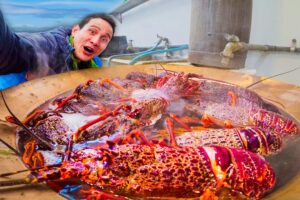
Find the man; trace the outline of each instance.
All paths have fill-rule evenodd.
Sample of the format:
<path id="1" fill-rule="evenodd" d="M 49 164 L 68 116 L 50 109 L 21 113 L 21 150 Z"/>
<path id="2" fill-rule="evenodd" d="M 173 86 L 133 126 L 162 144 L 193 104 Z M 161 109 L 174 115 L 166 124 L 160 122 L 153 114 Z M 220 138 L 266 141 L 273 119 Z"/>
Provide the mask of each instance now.
<path id="1" fill-rule="evenodd" d="M 105 14 L 94 14 L 86 16 L 80 23 L 75 25 L 70 29 L 62 27 L 45 32 L 37 33 L 15 33 L 10 31 L 3 18 L 2 13 L 0 9 L 0 90 L 1 88 L 1 76 L 3 81 L 8 76 L 14 75 L 14 73 L 26 77 L 21 77 L 20 82 L 48 75 L 79 69 L 100 67 L 102 64 L 98 56 L 102 52 L 103 52 L 112 38 L 115 30 L 115 23 L 112 18 Z"/>

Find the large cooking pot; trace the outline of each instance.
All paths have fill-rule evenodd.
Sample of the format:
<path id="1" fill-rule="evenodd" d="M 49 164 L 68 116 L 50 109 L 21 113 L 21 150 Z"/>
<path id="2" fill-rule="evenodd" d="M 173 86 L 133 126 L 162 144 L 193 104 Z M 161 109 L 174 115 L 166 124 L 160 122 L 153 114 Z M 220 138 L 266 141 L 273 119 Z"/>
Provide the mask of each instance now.
<path id="1" fill-rule="evenodd" d="M 139 71 L 154 74 L 162 72 L 161 66 L 157 65 L 140 65 L 138 66 L 123 66 L 107 67 L 100 69 L 90 69 L 65 73 L 34 80 L 3 91 L 9 106 L 16 116 L 22 119 L 32 110 L 47 100 L 64 92 L 73 89 L 79 84 L 85 82 L 90 79 L 95 79 L 99 77 L 124 77 L 129 71 Z M 289 140 L 282 152 L 277 155 L 267 158 L 275 170 L 278 179 L 276 187 L 265 199 L 284 199 L 295 200 L 299 198 L 300 194 L 300 165 L 300 138 L 296 136 L 293 140 Z M 250 88 L 252 90 L 256 92 L 266 100 L 276 105 L 284 112 L 288 113 L 296 119 L 300 120 L 300 87 L 273 80 L 266 80 Z M 261 80 L 261 77 L 224 70 L 211 68 L 175 65 L 165 65 L 164 68 L 168 70 L 189 72 L 201 74 L 205 77 L 225 81 L 245 87 L 257 81 Z M 11 199 L 29 199 L 33 200 L 38 199 L 64 199 L 51 190 L 46 186 L 41 184 L 32 186 L 17 186 L 0 189 L 0 198 Z M 9 172 L 25 168 L 20 159 L 12 153 L 8 151 L 6 147 L 0 144 L 0 173 Z M 14 128 L 4 121 L 9 114 L 4 105 L 2 99 L 0 99 L 0 137 L 15 148 L 15 136 Z M 26 173 L 14 175 L 13 177 L 24 177 Z"/>

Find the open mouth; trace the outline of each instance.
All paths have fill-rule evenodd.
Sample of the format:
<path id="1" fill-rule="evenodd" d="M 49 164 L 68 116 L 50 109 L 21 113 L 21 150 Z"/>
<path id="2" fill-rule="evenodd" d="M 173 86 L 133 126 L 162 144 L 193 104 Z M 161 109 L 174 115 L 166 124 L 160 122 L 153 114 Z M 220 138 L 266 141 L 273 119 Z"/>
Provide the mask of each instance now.
<path id="1" fill-rule="evenodd" d="M 94 49 L 90 48 L 91 47 L 84 46 L 85 53 L 86 52 L 89 54 L 93 54 L 94 53 Z"/>

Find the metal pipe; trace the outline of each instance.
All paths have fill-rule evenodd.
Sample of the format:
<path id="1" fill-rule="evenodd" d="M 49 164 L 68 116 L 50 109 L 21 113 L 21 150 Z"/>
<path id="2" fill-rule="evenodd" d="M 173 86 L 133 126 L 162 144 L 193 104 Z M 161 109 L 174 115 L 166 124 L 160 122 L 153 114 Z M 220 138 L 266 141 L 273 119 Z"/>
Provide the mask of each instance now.
<path id="1" fill-rule="evenodd" d="M 238 37 L 234 35 L 224 34 L 223 34 L 225 38 L 228 42 L 225 46 L 224 50 L 221 53 L 222 56 L 229 58 L 233 58 L 234 54 L 234 52 L 241 51 L 255 50 L 264 51 L 276 51 L 295 52 L 300 52 L 300 48 L 296 48 L 296 39 L 293 39 L 290 47 L 286 47 L 269 45 L 268 45 L 248 44 L 244 42 L 240 42 Z M 232 38 L 235 38 L 235 40 L 232 40 Z M 232 37 L 227 37 L 230 36 Z"/>
<path id="2" fill-rule="evenodd" d="M 107 61 L 107 66 L 110 66 L 111 64 L 112 59 L 119 57 L 130 56 L 134 56 L 145 53 L 149 52 L 157 48 L 161 43 L 161 42 L 166 41 L 168 41 L 168 39 L 164 37 L 160 36 L 157 34 L 158 39 L 159 37 L 159 41 L 155 44 L 156 45 L 144 51 L 140 52 L 133 53 L 123 54 L 114 55 L 109 57 Z"/>
<path id="3" fill-rule="evenodd" d="M 140 59 L 143 57 L 155 54 L 170 52 L 182 50 L 190 48 L 189 47 L 186 43 L 185 45 L 181 45 L 177 47 L 173 48 L 158 50 L 147 52 L 144 53 L 132 59 L 129 63 L 129 65 L 131 65 L 135 63 Z"/>
<path id="4" fill-rule="evenodd" d="M 107 61 L 107 66 L 110 66 L 111 64 L 112 59 L 120 57 L 128 56 L 132 56 L 139 55 L 139 54 L 148 52 L 153 50 L 157 48 L 157 47 L 160 43 L 159 41 L 156 45 L 144 51 L 140 52 L 133 53 L 123 54 L 114 55 L 109 57 Z"/>

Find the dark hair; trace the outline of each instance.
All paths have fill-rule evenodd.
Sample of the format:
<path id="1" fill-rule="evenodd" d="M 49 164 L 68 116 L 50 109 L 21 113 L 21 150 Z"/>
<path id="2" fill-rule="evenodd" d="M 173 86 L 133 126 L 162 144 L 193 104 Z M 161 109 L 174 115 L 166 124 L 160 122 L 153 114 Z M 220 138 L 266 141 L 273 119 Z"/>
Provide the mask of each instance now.
<path id="1" fill-rule="evenodd" d="M 78 25 L 79 25 L 80 29 L 81 28 L 87 24 L 90 20 L 96 18 L 100 18 L 109 23 L 113 30 L 113 35 L 115 31 L 116 24 L 114 20 L 110 15 L 103 13 L 93 13 L 95 14 L 91 14 L 86 16 L 80 21 Z"/>

